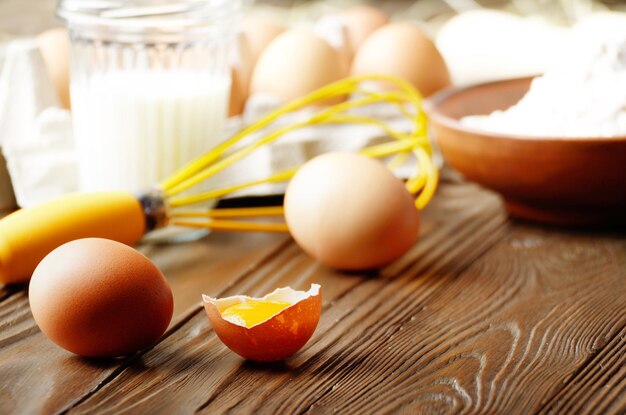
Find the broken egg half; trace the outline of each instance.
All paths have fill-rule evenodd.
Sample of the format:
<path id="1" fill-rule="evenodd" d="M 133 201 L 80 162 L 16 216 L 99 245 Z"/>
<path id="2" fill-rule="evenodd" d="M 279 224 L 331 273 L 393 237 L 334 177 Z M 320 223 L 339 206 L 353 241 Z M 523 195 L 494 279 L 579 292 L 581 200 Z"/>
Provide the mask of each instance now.
<path id="1" fill-rule="evenodd" d="M 281 288 L 259 299 L 241 295 L 218 299 L 203 295 L 204 306 L 210 322 L 215 332 L 222 342 L 234 352 L 247 359 L 261 362 L 278 361 L 289 357 L 301 349 L 312 336 L 320 319 L 322 304 L 320 288 L 319 284 L 312 284 L 308 291 L 297 291 L 289 287 Z"/>

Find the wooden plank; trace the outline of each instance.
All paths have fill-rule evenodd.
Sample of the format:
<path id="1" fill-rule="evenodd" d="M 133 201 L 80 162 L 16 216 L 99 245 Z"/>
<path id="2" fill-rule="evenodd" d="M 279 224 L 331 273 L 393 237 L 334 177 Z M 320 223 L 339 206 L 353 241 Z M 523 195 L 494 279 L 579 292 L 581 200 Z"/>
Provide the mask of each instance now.
<path id="1" fill-rule="evenodd" d="M 25 285 L 18 285 L 6 286 L 2 285 L 4 286 L 0 286 L 0 303 L 6 299 L 7 299 L 13 295 L 25 289 Z"/>
<path id="2" fill-rule="evenodd" d="M 240 278 L 244 277 L 277 251 L 283 249 L 290 240 L 289 236 L 285 234 L 255 233 L 244 234 L 233 232 L 216 232 L 205 239 L 192 244 L 184 243 L 172 245 L 149 245 L 139 247 L 140 251 L 147 255 L 159 268 L 167 278 L 175 297 L 174 317 L 172 324 L 176 324 L 178 320 L 199 307 L 201 303 L 201 293 L 217 295 Z"/>
<path id="3" fill-rule="evenodd" d="M 296 288 L 306 288 L 312 281 L 323 285 L 324 313 L 314 339 L 302 352 L 286 362 L 269 365 L 259 365 L 244 361 L 226 349 L 211 331 L 206 317 L 202 311 L 142 358 L 142 365 L 151 369 L 147 371 L 132 366 L 125 370 L 115 379 L 72 409 L 71 413 L 91 413 L 95 411 L 106 413 L 158 411 L 165 412 L 190 413 L 202 407 L 206 412 L 221 411 L 232 406 L 232 393 L 240 400 L 254 396 L 264 396 L 263 390 L 280 387 L 295 374 L 308 378 L 307 366 L 324 359 L 327 349 L 340 343 L 352 315 L 365 309 L 359 306 L 374 295 L 376 304 L 386 295 L 392 297 L 396 294 L 392 282 L 402 280 L 406 283 L 414 279 L 410 272 L 418 261 L 424 269 L 437 267 L 432 262 L 450 263 L 456 257 L 445 252 L 463 247 L 479 252 L 485 251 L 498 233 L 493 231 L 504 221 L 498 200 L 489 193 L 476 193 L 474 186 L 450 186 L 449 192 L 469 203 L 447 205 L 444 197 L 425 216 L 423 239 L 407 257 L 386 269 L 378 279 L 366 274 L 342 274 L 319 265 L 303 254 L 300 249 L 292 245 L 231 289 L 227 293 L 262 294 L 278 286 L 290 285 Z M 430 225 L 449 213 L 450 205 L 459 213 L 445 228 Z M 477 217 L 486 217 L 485 221 L 494 224 L 480 229 L 484 221 L 471 221 Z M 464 241 L 449 240 L 449 234 L 454 232 Z M 477 223 L 458 233 L 462 223 Z M 404 273 L 404 278 L 397 277 L 395 272 Z M 468 255 L 468 262 L 474 259 Z"/>
<path id="4" fill-rule="evenodd" d="M 64 409 L 79 413 L 162 412 L 292 412 L 358 412 L 395 411 L 411 413 L 468 409 L 495 412 L 544 409 L 556 413 L 573 408 L 593 413 L 623 411 L 623 330 L 625 325 L 623 280 L 626 269 L 626 241 L 619 235 L 591 235 L 552 231 L 516 224 L 508 225 L 496 197 L 473 186 L 452 180 L 442 187 L 437 199 L 424 216 L 421 240 L 409 254 L 377 275 L 337 273 L 315 263 L 284 237 L 213 235 L 190 255 L 188 247 L 149 248 L 147 252 L 165 272 L 176 292 L 182 293 L 176 321 L 167 338 L 143 356 L 119 362 L 93 362 L 68 355 L 44 339 L 32 323 L 24 292 L 11 293 L 0 305 L 0 377 L 21 381 L 0 386 L 2 411 L 23 412 L 54 412 Z M 199 307 L 197 294 L 262 294 L 284 284 L 304 289 L 313 281 L 324 286 L 324 312 L 317 332 L 305 350 L 282 364 L 262 365 L 246 362 L 227 350 L 215 337 Z M 572 399 L 589 399 L 590 405 L 572 406 Z M 224 261 L 213 268 L 206 255 Z M 594 388 L 575 387 L 584 379 Z M 245 248 L 239 253 L 229 251 L 229 247 Z M 22 350 L 24 354 L 6 352 L 11 348 Z M 234 278 L 222 280 L 222 270 Z M 236 259 L 243 253 L 245 259 L 243 264 Z M 612 362 L 619 370 L 609 369 Z"/>
<path id="5" fill-rule="evenodd" d="M 461 274 L 438 275 L 447 280 L 443 288 L 425 302 L 412 298 L 409 304 L 395 304 L 393 314 L 387 309 L 372 311 L 365 320 L 354 324 L 362 334 L 344 340 L 351 347 L 347 350 L 341 345 L 334 351 L 352 363 L 340 373 L 330 364 L 315 369 L 327 378 L 329 389 L 323 397 L 312 397 L 306 384 L 289 383 L 291 396 L 303 396 L 302 400 L 287 404 L 279 390 L 264 405 L 274 411 L 309 411 L 315 413 L 331 410 L 342 412 L 370 413 L 397 411 L 409 413 L 454 412 L 510 413 L 535 412 L 563 385 L 563 381 L 591 358 L 626 322 L 626 286 L 622 283 L 626 275 L 626 244 L 623 239 L 607 236 L 603 238 L 564 234 L 516 225 L 496 247 Z M 380 347 L 381 340 L 389 345 L 389 349 Z"/>
<path id="6" fill-rule="evenodd" d="M 23 288 L 15 293 L 14 288 L 9 287 L 4 301 L 0 302 L 0 380 L 0 413 L 54 413 L 74 404 L 84 397 L 98 389 L 100 385 L 115 377 L 133 358 L 100 361 L 80 358 L 62 350 L 51 342 L 38 330 L 30 313 L 27 294 Z M 181 246 L 142 247 L 164 272 L 172 287 L 176 305 L 175 314 L 170 332 L 175 331 L 179 324 L 187 319 L 189 309 L 198 307 L 202 290 L 216 295 L 263 262 L 266 257 L 281 249 L 289 239 L 287 235 L 253 234 L 238 237 L 233 234 L 215 233 L 203 240 Z M 190 280 L 190 275 L 194 275 L 196 279 Z"/>
<path id="7" fill-rule="evenodd" d="M 378 277 L 339 274 L 310 263 L 291 246 L 231 292 L 267 292 L 266 288 L 307 275 L 304 282 L 317 281 L 326 286 L 323 317 L 317 333 L 305 350 L 283 364 L 259 365 L 243 361 L 225 349 L 214 337 L 204 315 L 198 314 L 156 349 L 144 356 L 143 363 L 154 371 L 145 378 L 143 369 L 131 367 L 72 411 L 78 413 L 164 411 L 216 413 L 229 412 L 293 413 L 338 411 L 342 413 L 475 411 L 503 413 L 538 410 L 563 387 L 564 382 L 605 348 L 626 323 L 626 286 L 621 283 L 626 276 L 626 242 L 622 236 L 568 233 L 517 224 L 507 226 L 497 204 L 474 200 L 462 209 L 477 211 L 461 220 L 451 220 L 441 233 L 435 229 L 423 239 L 404 264 L 393 264 Z M 445 199 L 432 208 L 458 205 Z M 619 396 L 613 408 L 623 410 Z"/>
<path id="8" fill-rule="evenodd" d="M 26 292 L 22 291 L 0 303 L 0 380 L 0 412 L 21 414 L 32 413 L 51 413 L 63 407 L 77 397 L 71 395 L 75 391 L 80 395 L 93 388 L 117 366 L 117 362 L 85 360 L 64 352 L 45 338 L 38 329 L 31 315 Z"/>
<path id="9" fill-rule="evenodd" d="M 626 410 L 626 327 L 622 327 L 622 329 L 614 333 L 604 348 L 599 349 L 597 354 L 585 365 L 580 368 L 566 383 L 564 388 L 550 400 L 540 412 L 544 414 L 560 414 L 565 413 L 588 414 L 623 414 Z"/>
<path id="10" fill-rule="evenodd" d="M 148 372 L 133 365 L 71 412 L 85 413 L 102 412 L 117 413 L 124 410 L 141 412 L 184 413 L 193 412 L 206 398 L 206 392 L 219 387 L 222 379 L 235 372 L 243 364 L 243 360 L 231 352 L 222 345 L 211 330 L 206 315 L 199 309 L 194 317 L 152 351 L 142 358 L 142 366 L 150 368 Z M 308 286 L 312 279 L 323 284 L 312 271 L 319 266 L 303 254 L 292 244 L 288 249 L 280 252 L 274 260 L 263 265 L 248 280 L 242 280 L 224 294 L 246 293 L 253 295 L 265 293 L 279 286 L 291 285 L 295 288 L 303 288 Z M 362 278 L 356 275 L 339 282 L 326 292 L 343 292 Z M 296 273 L 301 279 L 295 281 L 291 278 Z"/>
<path id="11" fill-rule="evenodd" d="M 296 413 L 304 411 L 310 404 L 302 406 L 297 403 L 301 395 L 313 403 L 337 386 L 337 381 L 351 372 L 358 362 L 347 356 L 348 352 L 360 338 L 372 339 L 374 347 L 387 354 L 396 352 L 388 349 L 388 345 L 371 336 L 358 324 L 364 319 L 383 324 L 385 319 L 394 313 L 388 309 L 409 299 L 420 302 L 431 296 L 444 281 L 434 277 L 442 269 L 468 266 L 475 256 L 479 256 L 500 236 L 498 230 L 505 221 L 497 203 L 482 203 L 474 197 L 473 204 L 464 205 L 471 211 L 475 206 L 478 219 L 483 215 L 487 221 L 468 221 L 466 230 L 461 227 L 466 218 L 462 216 L 418 243 L 407 268 L 404 264 L 396 264 L 384 270 L 379 278 L 371 278 L 353 289 L 349 294 L 334 300 L 332 306 L 325 310 L 324 319 L 329 322 L 321 327 L 318 340 L 310 346 L 308 355 L 298 356 L 289 363 L 288 370 L 276 371 L 262 369 L 259 375 L 257 365 L 250 365 L 232 376 L 234 380 L 221 393 L 212 395 L 202 408 L 202 413 L 222 413 L 226 407 L 235 412 Z M 458 261 L 454 252 L 468 252 L 468 262 Z M 373 383 L 367 374 L 358 382 L 362 388 Z M 297 387 L 300 382 L 308 385 L 305 393 Z M 317 408 L 315 413 L 336 410 L 332 408 Z M 334 376 L 325 373 L 324 367 L 333 368 Z M 280 401 L 289 402 L 294 406 L 281 406 Z M 250 376 L 259 378 L 256 382 L 250 382 Z M 448 238 L 455 231 L 457 238 Z M 385 377 L 392 374 L 381 372 L 381 376 Z M 433 208 L 440 212 L 436 203 Z"/>

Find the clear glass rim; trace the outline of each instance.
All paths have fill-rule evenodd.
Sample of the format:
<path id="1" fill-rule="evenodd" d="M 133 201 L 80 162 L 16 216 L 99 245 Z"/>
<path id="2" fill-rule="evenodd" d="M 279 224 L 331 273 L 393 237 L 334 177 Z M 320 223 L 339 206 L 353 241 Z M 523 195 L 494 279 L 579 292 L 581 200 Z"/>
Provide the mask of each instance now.
<path id="1" fill-rule="evenodd" d="M 243 7 L 249 4 L 252 0 L 101 0 L 60 0 L 57 10 L 57 15 L 67 22 L 68 26 L 87 26 L 96 27 L 101 26 L 120 30 L 137 31 L 148 31 L 153 30 L 158 32 L 187 30 L 195 28 L 199 29 L 220 26 L 227 26 L 232 24 L 233 19 L 237 19 Z"/>

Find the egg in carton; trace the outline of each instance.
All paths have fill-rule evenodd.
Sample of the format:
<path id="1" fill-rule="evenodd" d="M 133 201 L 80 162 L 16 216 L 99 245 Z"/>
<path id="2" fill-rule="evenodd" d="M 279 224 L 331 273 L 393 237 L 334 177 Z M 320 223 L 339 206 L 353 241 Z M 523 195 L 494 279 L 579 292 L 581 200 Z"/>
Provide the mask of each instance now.
<path id="1" fill-rule="evenodd" d="M 243 113 L 229 121 L 232 133 L 261 118 L 289 101 L 327 84 L 348 76 L 352 50 L 348 27 L 342 14 L 335 13 L 323 16 L 313 24 L 301 23 L 281 34 L 266 48 L 254 68 L 251 83 L 251 93 L 246 102 Z M 291 132 L 270 145 L 262 147 L 237 164 L 237 178 L 241 181 L 252 180 L 301 165 L 319 154 L 336 151 L 356 152 L 366 147 L 389 141 L 388 135 L 375 126 L 360 124 L 326 124 L 306 127 Z M 410 132 L 414 125 L 394 106 L 383 103 L 352 110 L 352 114 L 375 118 L 383 121 L 397 131 Z M 320 110 L 319 106 L 313 106 L 283 115 L 271 125 L 270 129 L 275 130 L 292 125 L 307 119 Z M 262 193 L 277 194 L 284 193 L 286 183 L 272 183 L 234 193 L 233 197 Z M 410 160 L 394 170 L 399 177 L 406 178 L 415 170 L 415 163 Z M 232 183 L 236 177 L 226 171 L 215 177 L 216 181 Z M 242 145 L 258 140 L 268 129 L 249 135 Z M 350 96 L 322 104 L 330 105 L 345 99 L 355 99 L 359 96 Z M 362 85 L 370 90 L 381 88 L 373 83 Z M 321 74 L 314 71 L 327 71 Z"/>
<path id="2" fill-rule="evenodd" d="M 29 206 L 50 198 L 77 190 L 77 171 L 73 151 L 71 115 L 61 104 L 53 82 L 42 57 L 41 48 L 46 43 L 35 40 L 14 44 L 10 59 L 2 75 L 6 93 L 0 99 L 6 104 L 0 107 L 1 118 L 7 121 L 0 128 L 0 134 L 19 204 Z M 375 128 L 361 125 L 336 125 L 305 128 L 288 135 L 271 146 L 264 147 L 213 179 L 214 183 L 219 185 L 262 177 L 299 165 L 321 153 L 339 150 L 357 151 L 361 148 L 384 141 L 387 137 Z M 340 79 L 348 75 L 349 36 L 346 21 L 337 14 L 319 20 L 307 28 L 325 40 L 320 43 L 331 45 L 321 49 L 338 55 L 335 71 L 330 77 L 319 78 L 323 83 L 315 87 Z M 224 139 L 271 110 L 282 104 L 285 100 L 267 94 L 254 92 L 248 100 L 244 113 L 229 120 L 229 126 L 223 134 Z M 238 84 L 244 96 L 252 86 L 248 79 L 252 76 L 253 62 L 246 58 L 246 45 L 243 39 L 233 57 L 234 77 L 240 75 L 243 81 Z M 384 105 L 367 109 L 375 117 L 398 124 L 393 126 L 401 131 L 410 128 L 410 123 L 398 114 L 384 113 Z M 259 186 L 244 193 L 257 195 L 283 193 L 284 184 Z M 289 125 L 300 117 L 310 115 L 313 109 L 307 109 L 298 114 L 285 115 L 277 125 Z M 277 81 L 283 83 L 291 75 L 287 74 Z M 309 65 L 328 69 L 329 65 Z M 13 118 L 9 112 L 20 115 Z M 268 66 L 273 67 L 271 59 Z"/>
<path id="3" fill-rule="evenodd" d="M 38 39 L 19 39 L 11 42 L 6 46 L 4 62 L 0 76 L 0 145 L 5 158 L 18 205 L 22 207 L 31 206 L 47 199 L 59 196 L 77 190 L 77 175 L 73 148 L 71 118 L 70 112 L 62 107 L 53 82 L 44 63 Z"/>

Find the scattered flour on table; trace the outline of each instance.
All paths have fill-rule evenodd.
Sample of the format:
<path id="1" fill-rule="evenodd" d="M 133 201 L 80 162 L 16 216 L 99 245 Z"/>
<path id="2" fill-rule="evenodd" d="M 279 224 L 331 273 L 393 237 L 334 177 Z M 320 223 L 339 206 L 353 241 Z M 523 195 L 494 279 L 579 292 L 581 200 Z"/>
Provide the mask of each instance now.
<path id="1" fill-rule="evenodd" d="M 534 79 L 528 92 L 517 104 L 504 111 L 497 111 L 489 115 L 468 116 L 461 119 L 462 124 L 470 127 L 493 132 L 532 136 L 575 137 L 595 137 L 626 136 L 626 30 L 620 30 L 603 37 L 580 36 L 572 43 L 573 47 L 553 66 L 548 69 L 544 75 Z"/>

